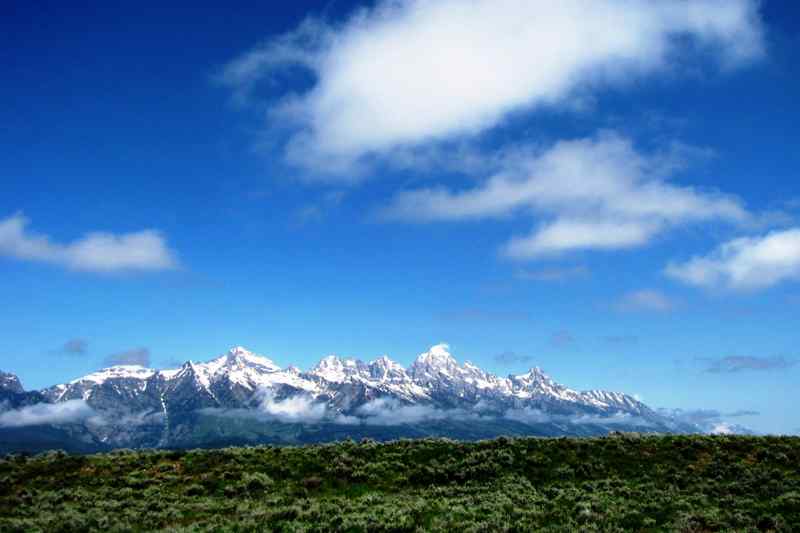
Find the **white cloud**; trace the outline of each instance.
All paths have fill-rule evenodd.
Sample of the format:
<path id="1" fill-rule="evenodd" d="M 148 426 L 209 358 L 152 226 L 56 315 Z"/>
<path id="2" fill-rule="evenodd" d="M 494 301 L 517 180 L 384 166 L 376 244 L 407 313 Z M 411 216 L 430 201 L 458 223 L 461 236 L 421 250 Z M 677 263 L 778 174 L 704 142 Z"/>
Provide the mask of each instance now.
<path id="1" fill-rule="evenodd" d="M 238 408 L 233 409 L 209 408 L 200 409 L 200 413 L 212 416 L 253 419 L 259 421 L 275 421 L 287 423 L 315 423 L 322 422 L 342 424 L 352 424 L 357 422 L 356 418 L 342 414 L 330 409 L 327 403 L 319 401 L 308 395 L 296 395 L 281 399 L 276 398 L 274 391 L 267 388 L 259 388 L 253 397 L 257 403 L 254 409 Z"/>
<path id="2" fill-rule="evenodd" d="M 505 254 L 511 258 L 524 259 L 555 253 L 573 250 L 588 249 L 604 250 L 636 247 L 645 244 L 658 229 L 658 225 L 640 221 L 630 222 L 616 222 L 607 220 L 575 219 L 561 219 L 543 225 L 529 236 L 513 238 L 504 249 Z"/>
<path id="3" fill-rule="evenodd" d="M 725 422 L 715 422 L 712 426 L 708 433 L 715 435 L 732 435 L 736 434 L 736 429 L 732 424 Z"/>
<path id="4" fill-rule="evenodd" d="M 800 279 L 800 227 L 779 231 L 774 231 L 762 237 L 745 237 L 735 239 L 721 245 L 709 255 L 695 257 L 684 263 L 671 263 L 666 269 L 666 274 L 675 279 L 691 285 L 714 288 L 725 288 L 741 290 L 750 290 L 767 288 L 785 281 Z"/>
<path id="5" fill-rule="evenodd" d="M 519 151 L 508 157 L 502 170 L 477 187 L 461 191 L 451 191 L 443 188 L 423 189 L 400 192 L 381 213 L 382 218 L 418 222 L 498 218 L 516 214 L 547 218 L 530 235 L 512 238 L 503 249 L 505 255 L 517 259 L 536 258 L 575 250 L 632 248 L 646 244 L 657 235 L 677 225 L 703 221 L 722 220 L 740 223 L 748 222 L 751 217 L 737 199 L 712 192 L 705 192 L 669 183 L 667 178 L 685 163 L 679 156 L 662 154 L 644 155 L 636 151 L 630 141 L 612 132 L 604 132 L 594 138 L 560 142 L 544 151 Z"/>
<path id="6" fill-rule="evenodd" d="M 266 415 L 285 422 L 311 422 L 323 420 L 328 415 L 327 404 L 320 402 L 315 402 L 312 397 L 301 395 L 295 395 L 283 400 L 278 400 L 274 397 L 274 393 L 268 389 L 261 389 L 257 392 L 257 396 L 259 403 L 259 410 Z"/>
<path id="7" fill-rule="evenodd" d="M 168 248 L 164 239 L 159 232 L 152 230 L 117 235 L 97 232 L 87 234 L 82 238 L 66 244 L 54 243 L 48 236 L 31 233 L 26 229 L 30 221 L 19 213 L 5 219 L 0 219 L 0 254 L 17 259 L 58 264 L 74 270 L 107 273 L 126 271 L 155 271 L 177 268 L 178 262 L 174 253 Z"/>
<path id="8" fill-rule="evenodd" d="M 576 278 L 584 278 L 590 275 L 589 269 L 583 265 L 575 265 L 577 266 L 556 267 L 552 267 L 535 270 L 519 270 L 514 274 L 517 279 L 528 281 L 549 282 L 559 282 Z"/>
<path id="9" fill-rule="evenodd" d="M 51 404 L 47 403 L 41 403 L 6 411 L 0 413 L 0 427 L 20 427 L 53 424 L 64 424 L 84 421 L 95 415 L 95 411 L 83 400 L 71 400 L 64 402 Z"/>
<path id="10" fill-rule="evenodd" d="M 713 54 L 725 66 L 735 66 L 759 56 L 763 50 L 757 0 L 694 0 L 690 2 L 655 2 L 648 0 L 436 0 L 384 0 L 372 9 L 361 9 L 338 27 L 309 19 L 295 31 L 266 43 L 227 65 L 220 78 L 242 98 L 262 80 L 292 66 L 309 70 L 314 78 L 307 91 L 285 98 L 273 111 L 274 123 L 294 122 L 295 132 L 286 152 L 291 160 L 319 171 L 349 173 L 359 160 L 433 142 L 474 136 L 501 123 L 511 113 L 546 106 L 573 107 L 597 87 L 623 85 L 636 78 L 671 68 L 690 48 Z"/>
<path id="11" fill-rule="evenodd" d="M 624 295 L 617 305 L 617 309 L 628 312 L 642 311 L 659 312 L 669 312 L 675 308 L 675 302 L 661 292 L 654 290 L 647 289 L 645 290 L 635 291 Z"/>
<path id="12" fill-rule="evenodd" d="M 483 416 L 478 410 L 455 409 L 441 409 L 428 405 L 417 404 L 405 405 L 393 399 L 377 398 L 359 407 L 356 414 L 361 422 L 367 425 L 388 426 L 411 424 L 417 424 L 430 421 L 443 420 L 456 420 L 479 419 Z"/>

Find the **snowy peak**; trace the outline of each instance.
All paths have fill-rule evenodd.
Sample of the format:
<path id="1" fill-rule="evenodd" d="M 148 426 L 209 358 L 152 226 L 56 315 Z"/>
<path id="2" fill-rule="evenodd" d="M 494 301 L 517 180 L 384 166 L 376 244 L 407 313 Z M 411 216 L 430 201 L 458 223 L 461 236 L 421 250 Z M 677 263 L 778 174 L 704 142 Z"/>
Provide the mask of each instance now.
<path id="1" fill-rule="evenodd" d="M 384 355 L 369 363 L 370 377 L 374 380 L 381 382 L 404 382 L 411 381 L 404 368 L 400 365 Z"/>
<path id="2" fill-rule="evenodd" d="M 162 401 L 166 401 L 170 408 L 192 409 L 208 407 L 248 407 L 257 393 L 268 391 L 283 398 L 301 394 L 323 402 L 334 402 L 338 408 L 377 398 L 392 398 L 408 404 L 438 402 L 449 407 L 467 408 L 481 403 L 502 410 L 511 406 L 530 405 L 536 408 L 597 413 L 623 412 L 649 416 L 649 408 L 625 394 L 602 391 L 578 392 L 556 382 L 537 366 L 522 374 L 499 377 L 468 361 L 461 364 L 452 356 L 449 345 L 443 343 L 434 346 L 418 356 L 408 370 L 385 355 L 366 363 L 357 359 L 331 355 L 323 358 L 307 373 L 293 366 L 282 370 L 269 359 L 238 346 L 205 363 L 187 362 L 178 369 L 156 371 L 138 366 L 120 366 L 104 369 L 69 383 L 47 389 L 48 398 L 59 401 L 77 398 L 107 404 L 111 394 L 120 396 L 115 401 L 130 405 L 135 400 L 150 409 L 164 409 Z"/>
<path id="3" fill-rule="evenodd" d="M 416 380 L 422 379 L 426 381 L 438 375 L 443 375 L 452 378 L 459 374 L 459 367 L 457 362 L 454 357 L 450 354 L 449 345 L 442 343 L 432 347 L 426 352 L 419 355 L 411 366 L 411 375 Z"/>
<path id="4" fill-rule="evenodd" d="M 145 380 L 150 378 L 156 373 L 154 370 L 138 365 L 119 365 L 103 369 L 72 381 L 71 383 L 90 382 L 101 384 L 109 380 L 124 379 Z"/>
<path id="5" fill-rule="evenodd" d="M 436 367 L 445 367 L 458 364 L 455 359 L 451 354 L 449 345 L 445 343 L 440 343 L 430 348 L 428 351 L 421 354 L 416 359 L 415 364 L 426 365 Z"/>
<path id="6" fill-rule="evenodd" d="M 582 393 L 582 397 L 588 402 L 596 404 L 600 404 L 608 407 L 629 410 L 633 410 L 637 411 L 643 409 L 644 405 L 633 397 L 623 393 L 600 390 L 590 390 Z"/>
<path id="7" fill-rule="evenodd" d="M 0 390 L 19 394 L 24 393 L 24 389 L 19 379 L 15 374 L 7 373 L 0 371 Z"/>
<path id="8" fill-rule="evenodd" d="M 583 399 L 581 393 L 566 387 L 556 382 L 539 367 L 533 367 L 526 374 L 508 376 L 514 396 L 525 399 L 529 398 L 538 399 L 547 398 L 559 401 L 564 401 L 574 403 L 583 403 Z"/>
<path id="9" fill-rule="evenodd" d="M 545 373 L 541 368 L 537 366 L 530 369 L 527 373 L 509 377 L 513 380 L 522 383 L 534 385 L 532 384 L 554 385 L 555 383 L 550 376 Z"/>
<path id="10" fill-rule="evenodd" d="M 236 368 L 253 367 L 268 372 L 275 372 L 280 370 L 279 366 L 269 359 L 263 356 L 254 353 L 240 346 L 238 346 L 231 349 L 219 359 L 224 359 L 224 366 L 231 368 Z"/>
<path id="11" fill-rule="evenodd" d="M 358 376 L 365 377 L 369 377 L 369 368 L 361 361 L 350 358 L 344 358 L 334 355 L 329 355 L 320 360 L 309 373 L 310 374 L 329 382 L 336 383 L 341 383 Z"/>

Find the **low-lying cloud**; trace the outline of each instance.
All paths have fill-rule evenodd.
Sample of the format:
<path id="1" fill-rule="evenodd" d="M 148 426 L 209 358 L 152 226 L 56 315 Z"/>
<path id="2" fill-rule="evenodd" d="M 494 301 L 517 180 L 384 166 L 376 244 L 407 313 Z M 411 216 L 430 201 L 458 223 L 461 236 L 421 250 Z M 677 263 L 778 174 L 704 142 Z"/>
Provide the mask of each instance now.
<path id="1" fill-rule="evenodd" d="M 200 409 L 201 414 L 216 416 L 252 419 L 263 421 L 277 421 L 287 423 L 314 423 L 325 422 L 343 424 L 353 423 L 354 419 L 331 410 L 326 403 L 315 400 L 312 396 L 299 394 L 284 398 L 278 398 L 272 390 L 267 388 L 258 388 L 254 395 L 255 407 L 250 409 L 238 408 L 233 409 L 213 408 Z"/>
<path id="2" fill-rule="evenodd" d="M 648 428 L 652 423 L 639 417 L 624 413 L 615 413 L 607 415 L 551 415 L 537 409 L 527 408 L 498 411 L 480 402 L 471 408 L 454 408 L 446 409 L 424 404 L 408 404 L 393 398 L 377 398 L 367 402 L 346 415 L 330 408 L 326 403 L 314 400 L 311 396 L 296 396 L 279 400 L 267 389 L 256 393 L 257 407 L 250 409 L 231 409 L 209 408 L 199 410 L 204 415 L 230 417 L 301 424 L 310 423 L 325 423 L 345 425 L 390 426 L 410 425 L 441 421 L 485 421 L 510 420 L 526 424 L 597 425 L 609 426 L 622 425 L 636 425 Z"/>
<path id="3" fill-rule="evenodd" d="M 84 400 L 70 400 L 65 402 L 55 403 L 41 403 L 0 412 L 0 428 L 9 428 L 55 424 L 67 424 L 85 421 L 97 414 Z"/>
<path id="4" fill-rule="evenodd" d="M 698 432 L 710 434 L 728 435 L 733 434 L 749 434 L 754 432 L 746 428 L 726 420 L 732 418 L 749 417 L 760 416 L 759 412 L 748 410 L 742 410 L 726 413 L 713 409 L 658 409 L 660 414 L 671 419 L 677 424 L 694 426 Z"/>
<path id="5" fill-rule="evenodd" d="M 168 247 L 164 238 L 160 232 L 153 230 L 147 230 L 131 233 L 117 234 L 98 232 L 88 233 L 84 237 L 65 244 L 55 243 L 47 236 L 30 232 L 27 228 L 30 221 L 21 214 L 16 214 L 4 219 L 0 219 L 0 254 L 17 259 L 60 265 L 73 270 L 100 273 L 155 271 L 177 269 L 178 263 L 175 253 Z"/>

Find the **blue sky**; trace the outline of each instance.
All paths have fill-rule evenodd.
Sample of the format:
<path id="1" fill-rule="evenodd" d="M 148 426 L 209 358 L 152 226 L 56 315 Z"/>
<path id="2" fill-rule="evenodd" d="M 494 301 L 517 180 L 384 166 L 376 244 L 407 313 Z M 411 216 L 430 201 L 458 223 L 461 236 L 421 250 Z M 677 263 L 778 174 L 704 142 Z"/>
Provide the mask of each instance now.
<path id="1" fill-rule="evenodd" d="M 455 356 L 503 375 L 538 365 L 573 388 L 608 388 L 637 394 L 652 406 L 759 412 L 733 420 L 768 432 L 795 432 L 800 426 L 795 409 L 800 305 L 799 76 L 794 72 L 800 32 L 800 7 L 779 0 L 673 3 L 599 1 L 581 7 L 576 3 L 447 0 L 437 3 L 308 2 L 113 6 L 103 3 L 16 2 L 2 7 L 1 25 L 0 232 L 0 369 L 17 372 L 30 389 L 81 376 L 121 353 L 163 367 L 185 359 L 205 360 L 233 345 L 244 345 L 285 365 L 308 367 L 330 352 L 367 359 L 386 353 L 405 365 L 432 344 L 448 341 Z"/>

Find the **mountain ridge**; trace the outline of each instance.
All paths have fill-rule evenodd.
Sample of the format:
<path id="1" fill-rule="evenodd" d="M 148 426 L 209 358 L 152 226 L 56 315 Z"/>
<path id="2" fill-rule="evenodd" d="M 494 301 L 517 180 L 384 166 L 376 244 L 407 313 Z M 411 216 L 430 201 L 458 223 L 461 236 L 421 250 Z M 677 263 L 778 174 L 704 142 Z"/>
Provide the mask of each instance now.
<path id="1" fill-rule="evenodd" d="M 268 358 L 238 346 L 204 363 L 188 361 L 176 369 L 153 369 L 135 365 L 117 365 L 35 392 L 56 411 L 63 405 L 85 406 L 92 415 L 70 422 L 93 439 L 112 447 L 160 447 L 200 445 L 223 438 L 259 442 L 284 439 L 323 440 L 343 435 L 439 435 L 457 438 L 488 437 L 497 434 L 585 435 L 604 434 L 614 430 L 653 432 L 694 432 L 695 427 L 658 412 L 626 393 L 599 390 L 577 391 L 557 382 L 536 365 L 526 372 L 501 377 L 485 371 L 467 360 L 461 365 L 451 353 L 448 344 L 441 343 L 422 353 L 406 368 L 384 355 L 369 362 L 329 355 L 305 372 L 293 366 L 282 368 Z"/>

